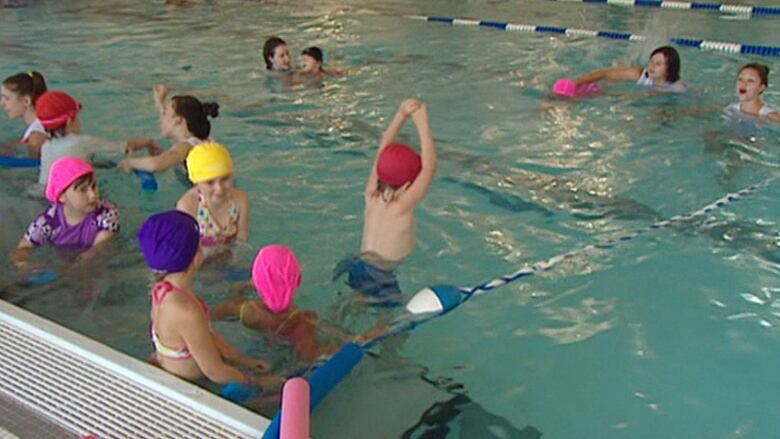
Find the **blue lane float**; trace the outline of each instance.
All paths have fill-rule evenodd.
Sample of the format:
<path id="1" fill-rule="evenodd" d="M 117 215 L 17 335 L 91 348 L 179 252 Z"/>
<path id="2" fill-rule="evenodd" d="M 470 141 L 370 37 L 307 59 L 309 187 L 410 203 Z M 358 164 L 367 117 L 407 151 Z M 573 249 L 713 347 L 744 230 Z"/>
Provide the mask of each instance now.
<path id="1" fill-rule="evenodd" d="M 623 6 L 629 6 L 647 8 L 654 8 L 714 12 L 718 12 L 724 14 L 749 16 L 776 17 L 780 17 L 780 7 L 771 7 L 731 4 L 727 4 L 704 2 L 655 1 L 647 0 L 555 0 L 559 2 L 573 2 L 591 4 L 605 4 Z"/>
<path id="2" fill-rule="evenodd" d="M 406 18 L 436 23 L 443 23 L 453 25 L 458 25 L 482 27 L 507 31 L 516 31 L 573 36 L 581 36 L 602 38 L 627 41 L 645 41 L 646 36 L 621 32 L 580 29 L 545 25 L 532 25 L 458 18 L 411 15 L 405 15 Z M 728 42 L 713 41 L 700 39 L 675 37 L 670 39 L 671 43 L 686 47 L 695 48 L 701 50 L 721 51 L 730 53 L 771 57 L 780 57 L 780 47 Z"/>

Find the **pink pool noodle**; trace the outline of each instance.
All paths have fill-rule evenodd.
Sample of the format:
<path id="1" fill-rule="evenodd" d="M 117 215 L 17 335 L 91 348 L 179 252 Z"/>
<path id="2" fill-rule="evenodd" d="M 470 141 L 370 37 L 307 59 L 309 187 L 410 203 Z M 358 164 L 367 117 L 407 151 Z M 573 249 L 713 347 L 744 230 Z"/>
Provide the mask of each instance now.
<path id="1" fill-rule="evenodd" d="M 309 439 L 310 425 L 309 414 L 310 416 L 310 388 L 308 382 L 302 378 L 297 377 L 287 381 L 284 386 L 282 396 L 280 439 Z"/>
<path id="2" fill-rule="evenodd" d="M 591 82 L 578 85 L 575 84 L 574 80 L 567 78 L 563 78 L 556 81 L 552 89 L 552 93 L 556 95 L 570 98 L 575 97 L 585 97 L 594 95 L 601 92 L 601 86 L 595 82 Z"/>

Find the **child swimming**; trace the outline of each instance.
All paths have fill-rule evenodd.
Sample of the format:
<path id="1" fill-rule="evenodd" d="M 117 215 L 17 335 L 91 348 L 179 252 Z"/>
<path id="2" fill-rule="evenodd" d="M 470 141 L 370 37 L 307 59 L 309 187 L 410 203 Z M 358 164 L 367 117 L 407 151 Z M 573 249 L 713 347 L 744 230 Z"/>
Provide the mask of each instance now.
<path id="1" fill-rule="evenodd" d="M 50 168 L 54 162 L 63 157 L 76 157 L 90 162 L 96 153 L 106 153 L 112 155 L 118 155 L 146 147 L 151 153 L 157 153 L 160 147 L 151 139 L 132 139 L 125 142 L 110 141 L 80 134 L 81 124 L 79 114 L 83 106 L 65 92 L 59 91 L 47 91 L 37 100 L 36 109 L 41 123 L 51 138 L 43 146 L 41 150 L 41 161 L 39 177 L 39 182 L 42 186 L 46 186 Z"/>
<path id="2" fill-rule="evenodd" d="M 260 249 L 254 261 L 252 269 L 252 282 L 260 299 L 234 299 L 222 303 L 215 308 L 214 319 L 238 318 L 244 326 L 289 340 L 294 347 L 299 358 L 304 361 L 312 361 L 323 355 L 332 355 L 340 348 L 340 344 L 321 344 L 318 340 L 317 333 L 322 327 L 316 312 L 299 309 L 292 305 L 293 297 L 302 280 L 301 270 L 297 257 L 291 249 L 279 244 L 271 244 Z M 364 337 L 351 337 L 338 330 L 336 336 L 341 342 L 350 339 L 360 340 Z M 330 328 L 330 332 L 334 332 L 336 328 Z M 365 336 L 371 338 L 371 332 Z"/>
<path id="3" fill-rule="evenodd" d="M 21 138 L 21 143 L 26 145 L 29 157 L 39 158 L 42 145 L 50 138 L 37 116 L 35 106 L 38 98 L 47 91 L 45 79 L 39 72 L 32 71 L 13 75 L 5 79 L 2 84 L 1 94 L 3 107 L 10 119 L 22 118 L 28 126 Z"/>
<path id="4" fill-rule="evenodd" d="M 780 112 L 766 105 L 761 98 L 761 94 L 768 88 L 768 82 L 769 68 L 765 65 L 757 63 L 748 63 L 740 68 L 736 82 L 736 89 L 738 101 L 732 103 L 725 107 L 724 111 L 728 114 L 735 115 L 745 115 L 763 119 L 767 119 L 775 121 L 780 121 Z"/>
<path id="5" fill-rule="evenodd" d="M 670 46 L 663 46 L 655 49 L 651 54 L 646 67 L 616 67 L 599 70 L 577 77 L 574 81 L 576 86 L 599 81 L 605 79 L 620 81 L 634 81 L 637 85 L 659 91 L 680 93 L 687 91 L 687 85 L 680 79 L 680 71 L 681 65 L 678 52 Z"/>
<path id="6" fill-rule="evenodd" d="M 301 67 L 295 71 L 294 80 L 303 81 L 321 78 L 325 76 L 336 76 L 342 74 L 342 71 L 324 69 L 322 65 L 323 61 L 323 54 L 321 49 L 313 46 L 303 50 L 301 53 Z"/>
<path id="7" fill-rule="evenodd" d="M 335 277 L 348 272 L 347 284 L 372 298 L 377 303 L 391 305 L 396 304 L 401 292 L 393 270 L 413 251 L 416 241 L 416 229 L 414 209 L 427 193 L 432 183 L 437 167 L 436 151 L 425 104 L 415 99 L 405 99 L 381 139 L 376 158 L 365 186 L 364 197 L 365 202 L 363 235 L 360 255 L 340 262 L 335 271 Z M 421 145 L 421 155 L 406 145 L 394 143 L 396 137 L 408 118 L 412 119 L 417 129 Z"/>
<path id="8" fill-rule="evenodd" d="M 191 149 L 198 144 L 213 141 L 210 137 L 211 125 L 208 119 L 219 117 L 219 104 L 212 102 L 202 102 L 193 96 L 185 95 L 177 95 L 166 102 L 168 91 L 166 86 L 158 84 L 153 89 L 155 103 L 160 115 L 160 135 L 173 141 L 173 146 L 161 154 L 153 154 L 150 150 L 150 155 L 145 157 L 127 157 L 118 165 L 120 169 L 126 172 L 137 170 L 152 172 L 160 172 L 184 163 Z"/>
<path id="9" fill-rule="evenodd" d="M 286 42 L 282 39 L 278 37 L 270 37 L 265 41 L 263 49 L 263 57 L 266 68 L 269 72 L 278 74 L 282 73 L 286 74 L 292 72 L 292 59 Z"/>
<path id="10" fill-rule="evenodd" d="M 270 376 L 254 378 L 249 372 L 244 372 L 226 362 L 227 360 L 245 367 L 263 371 L 270 370 L 270 363 L 264 360 L 247 358 L 229 345 L 219 333 L 210 326 L 209 309 L 205 302 L 193 293 L 193 277 L 203 259 L 199 246 L 199 234 L 197 222 L 189 214 L 178 211 L 167 211 L 150 216 L 142 225 L 137 235 L 138 242 L 148 266 L 154 271 L 155 281 L 152 291 L 151 321 L 150 336 L 155 349 L 155 358 L 160 367 L 175 375 L 188 380 L 195 380 L 204 376 L 215 383 L 241 382 L 245 384 L 261 384 L 278 383 L 278 379 Z"/>
<path id="11" fill-rule="evenodd" d="M 56 247 L 79 251 L 95 248 L 114 237 L 119 229 L 119 211 L 116 205 L 109 201 L 101 198 L 94 171 L 90 164 L 78 158 L 72 157 L 65 157 L 56 161 L 52 166 L 45 192 L 46 197 L 52 204 L 30 224 L 24 236 L 11 255 L 11 260 L 19 267 L 26 265 L 30 250 L 49 242 Z"/>
<path id="12" fill-rule="evenodd" d="M 249 234 L 249 218 L 250 206 L 247 193 L 233 187 L 233 162 L 227 149 L 216 143 L 205 143 L 193 147 L 186 159 L 189 178 L 195 186 L 184 194 L 177 203 L 177 209 L 186 212 L 195 218 L 199 225 L 201 245 L 208 254 L 236 240 L 247 242 Z"/>

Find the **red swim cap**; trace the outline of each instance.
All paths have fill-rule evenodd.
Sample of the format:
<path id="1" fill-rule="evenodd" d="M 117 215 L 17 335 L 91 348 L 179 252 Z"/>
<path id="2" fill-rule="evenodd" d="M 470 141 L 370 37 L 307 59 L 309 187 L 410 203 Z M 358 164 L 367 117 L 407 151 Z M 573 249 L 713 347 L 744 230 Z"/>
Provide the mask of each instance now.
<path id="1" fill-rule="evenodd" d="M 379 180 L 384 183 L 394 187 L 399 187 L 414 181 L 421 170 L 421 157 L 416 151 L 407 145 L 401 144 L 392 144 L 385 147 L 380 153 L 377 164 L 377 172 Z"/>
<path id="2" fill-rule="evenodd" d="M 36 102 L 36 110 L 38 118 L 45 129 L 52 130 L 62 127 L 80 111 L 83 106 L 65 92 L 59 91 L 48 91 L 41 95 Z"/>

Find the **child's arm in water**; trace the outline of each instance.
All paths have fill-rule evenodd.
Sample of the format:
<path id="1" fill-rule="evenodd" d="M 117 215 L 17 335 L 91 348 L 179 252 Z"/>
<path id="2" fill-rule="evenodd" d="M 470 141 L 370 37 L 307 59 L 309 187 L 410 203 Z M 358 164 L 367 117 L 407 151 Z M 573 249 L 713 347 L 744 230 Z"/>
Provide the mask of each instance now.
<path id="1" fill-rule="evenodd" d="M 118 168 L 125 172 L 129 172 L 133 170 L 137 170 L 151 172 L 158 172 L 166 170 L 173 167 L 179 163 L 184 162 L 191 147 L 190 143 L 182 142 L 172 147 L 161 154 L 142 157 L 127 157 L 119 163 Z"/>
<path id="2" fill-rule="evenodd" d="M 28 136 L 26 141 L 14 140 L 0 143 L 0 150 L 2 151 L 2 155 L 9 155 L 11 156 L 16 155 L 17 148 L 24 147 L 27 151 L 28 157 L 33 158 L 40 158 L 41 149 L 44 143 L 49 140 L 47 136 L 37 131 L 32 133 Z"/>
<path id="3" fill-rule="evenodd" d="M 613 67 L 594 71 L 580 76 L 574 79 L 575 84 L 579 85 L 592 82 L 596 82 L 605 79 L 624 81 L 637 81 L 641 76 L 643 69 L 639 67 Z"/>
<path id="4" fill-rule="evenodd" d="M 101 231 L 96 235 L 94 243 L 90 248 L 78 255 L 73 264 L 63 270 L 63 274 L 67 273 L 82 266 L 92 260 L 99 255 L 108 244 L 117 234 L 117 232 L 109 231 Z"/>
<path id="5" fill-rule="evenodd" d="M 89 135 L 76 134 L 79 144 L 84 146 L 88 150 L 94 154 L 106 154 L 113 155 L 130 153 L 142 149 L 147 149 L 150 154 L 158 154 L 162 151 L 158 144 L 151 138 L 133 138 L 126 141 L 121 141 L 109 140 Z"/>
<path id="6" fill-rule="evenodd" d="M 180 334 L 202 373 L 210 380 L 216 383 L 225 384 L 232 381 L 239 382 L 244 382 L 244 374 L 236 368 L 224 362 L 213 335 L 209 329 L 209 325 L 204 314 L 197 308 L 198 304 L 193 303 L 186 305 L 186 309 L 175 309 L 171 317 L 176 328 L 181 328 Z"/>
<path id="7" fill-rule="evenodd" d="M 219 332 L 212 330 L 212 335 L 217 348 L 224 359 L 231 361 L 244 367 L 264 372 L 271 370 L 271 363 L 265 360 L 250 358 L 245 356 L 227 342 Z"/>
<path id="8" fill-rule="evenodd" d="M 780 122 L 780 112 L 775 111 L 770 113 L 765 117 L 768 119 L 776 122 Z"/>
<path id="9" fill-rule="evenodd" d="M 9 256 L 10 260 L 14 263 L 17 268 L 21 269 L 27 266 L 28 260 L 30 253 L 34 246 L 26 237 L 23 237 L 15 249 L 11 252 Z"/>

